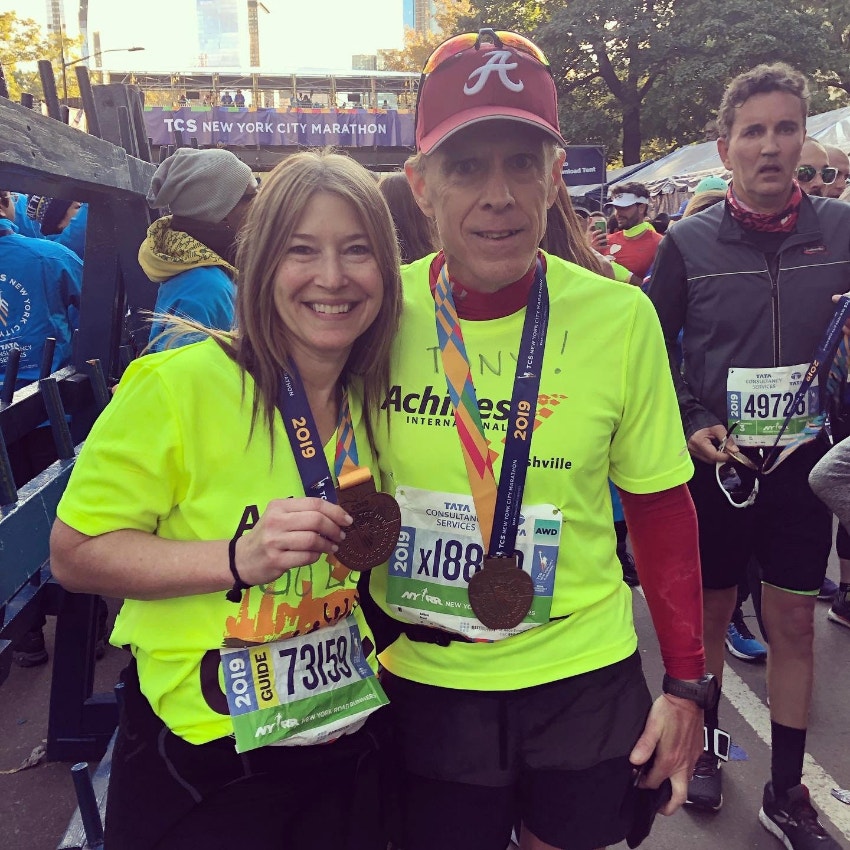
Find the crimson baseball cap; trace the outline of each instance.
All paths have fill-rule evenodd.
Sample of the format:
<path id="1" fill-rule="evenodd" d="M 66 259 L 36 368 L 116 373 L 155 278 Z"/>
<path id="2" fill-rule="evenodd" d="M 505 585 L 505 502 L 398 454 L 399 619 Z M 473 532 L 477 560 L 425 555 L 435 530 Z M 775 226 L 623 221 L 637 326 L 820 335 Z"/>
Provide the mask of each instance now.
<path id="1" fill-rule="evenodd" d="M 418 152 L 428 154 L 459 130 L 482 121 L 497 119 L 513 120 L 541 129 L 559 143 L 565 145 L 559 129 L 556 88 L 545 55 L 531 41 L 515 33 L 483 29 L 476 33 L 467 33 L 453 37 L 442 44 L 431 54 L 423 70 L 418 91 L 415 138 Z"/>

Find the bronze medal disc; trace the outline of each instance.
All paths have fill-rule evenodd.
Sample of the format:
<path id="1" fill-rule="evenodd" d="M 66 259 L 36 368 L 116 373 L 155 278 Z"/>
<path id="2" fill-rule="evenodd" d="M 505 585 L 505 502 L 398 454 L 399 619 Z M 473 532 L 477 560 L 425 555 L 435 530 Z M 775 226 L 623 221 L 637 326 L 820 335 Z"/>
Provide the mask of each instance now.
<path id="1" fill-rule="evenodd" d="M 534 587 L 531 577 L 519 568 L 516 557 L 493 557 L 485 556 L 483 568 L 473 575 L 468 584 L 468 596 L 473 611 L 481 623 L 490 629 L 511 629 L 520 624 L 530 610 L 534 595 Z"/>
<path id="2" fill-rule="evenodd" d="M 401 513 L 398 503 L 388 494 L 376 491 L 374 483 L 371 479 L 363 483 L 337 492 L 338 502 L 354 519 L 353 524 L 345 530 L 346 538 L 340 544 L 335 556 L 348 569 L 356 571 L 369 570 L 387 561 L 397 545 L 401 524 Z"/>

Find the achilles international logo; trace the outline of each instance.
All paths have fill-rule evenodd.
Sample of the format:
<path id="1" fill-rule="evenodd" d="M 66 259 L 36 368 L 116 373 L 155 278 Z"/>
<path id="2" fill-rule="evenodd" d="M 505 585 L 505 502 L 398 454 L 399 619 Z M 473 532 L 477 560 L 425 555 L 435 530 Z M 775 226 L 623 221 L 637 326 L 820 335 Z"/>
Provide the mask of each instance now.
<path id="1" fill-rule="evenodd" d="M 523 92 L 524 86 L 522 81 L 514 81 L 510 79 L 508 72 L 517 68 L 519 63 L 509 61 L 511 52 L 504 50 L 489 51 L 487 60 L 482 66 L 471 73 L 468 78 L 463 90 L 466 95 L 476 95 L 483 89 L 492 73 L 496 73 L 502 84 L 509 90 L 515 92 Z"/>

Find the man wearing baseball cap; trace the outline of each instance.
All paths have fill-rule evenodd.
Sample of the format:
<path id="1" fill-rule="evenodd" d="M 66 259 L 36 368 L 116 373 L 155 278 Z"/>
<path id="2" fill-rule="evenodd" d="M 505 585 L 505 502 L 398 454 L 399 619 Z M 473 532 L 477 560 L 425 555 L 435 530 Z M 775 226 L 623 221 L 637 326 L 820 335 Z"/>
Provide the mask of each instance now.
<path id="1" fill-rule="evenodd" d="M 715 688 L 704 675 L 695 517 L 685 484 L 691 473 L 660 329 L 647 300 L 636 288 L 601 277 L 538 250 L 564 161 L 554 82 L 541 50 L 515 33 L 483 30 L 454 37 L 436 49 L 426 64 L 418 91 L 415 156 L 404 167 L 418 205 L 436 225 L 442 250 L 403 268 L 405 306 L 390 386 L 377 436 L 383 476 L 402 507 L 402 532 L 387 571 L 373 572 L 371 593 L 401 633 L 381 654 L 396 721 L 402 835 L 396 839 L 406 849 L 504 850 L 514 825 L 521 822 L 522 848 L 592 850 L 647 832 L 656 808 L 669 815 L 683 801 L 689 772 L 701 745 L 702 708 L 713 705 Z M 641 671 L 631 611 L 631 591 L 622 581 L 610 516 L 609 475 L 622 492 L 640 575 L 658 633 L 667 672 L 663 696 L 652 702 Z"/>
<path id="2" fill-rule="evenodd" d="M 619 229 L 608 236 L 606 253 L 626 268 L 642 282 L 652 265 L 658 245 L 663 237 L 647 219 L 646 215 L 650 199 L 649 191 L 644 184 L 634 181 L 614 187 L 611 192 L 611 201 Z"/>

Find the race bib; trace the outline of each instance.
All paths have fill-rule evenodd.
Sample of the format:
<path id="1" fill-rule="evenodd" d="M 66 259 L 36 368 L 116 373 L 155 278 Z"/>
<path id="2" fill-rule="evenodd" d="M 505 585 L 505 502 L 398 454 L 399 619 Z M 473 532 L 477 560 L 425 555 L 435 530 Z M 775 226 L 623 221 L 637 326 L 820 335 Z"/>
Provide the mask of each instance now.
<path id="1" fill-rule="evenodd" d="M 369 714 L 389 702 L 363 653 L 359 629 L 351 614 L 346 620 L 303 636 L 251 647 L 221 650 L 227 700 L 235 732 L 237 753 L 273 744 L 286 745 L 310 745 L 323 743 L 358 728 Z"/>
<path id="2" fill-rule="evenodd" d="M 520 518 L 516 544 L 521 568 L 530 575 L 534 586 L 534 598 L 530 611 L 521 623 L 513 629 L 495 630 L 486 628 L 474 615 L 468 599 L 468 581 L 482 566 L 485 553 L 472 498 L 467 495 L 439 493 L 401 486 L 395 494 L 402 511 L 402 525 L 396 549 L 389 562 L 387 602 L 394 615 L 408 622 L 438 627 L 477 640 L 500 640 L 546 623 L 550 618 L 562 522 L 561 512 L 553 505 L 523 506 Z"/>
<path id="3" fill-rule="evenodd" d="M 729 426 L 738 422 L 734 437 L 739 446 L 772 446 L 789 412 L 792 416 L 778 444 L 786 445 L 802 432 L 810 418 L 818 413 L 819 405 L 818 383 L 816 378 L 800 402 L 793 407 L 794 397 L 803 380 L 808 364 L 792 366 L 767 368 L 729 368 L 727 382 L 727 409 Z"/>

